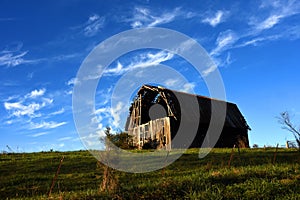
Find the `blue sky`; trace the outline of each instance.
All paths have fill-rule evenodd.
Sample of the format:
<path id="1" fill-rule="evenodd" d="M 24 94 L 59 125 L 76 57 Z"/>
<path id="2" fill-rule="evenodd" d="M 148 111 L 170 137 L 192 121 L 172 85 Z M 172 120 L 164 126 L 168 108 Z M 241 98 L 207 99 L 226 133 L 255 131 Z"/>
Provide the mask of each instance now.
<path id="1" fill-rule="evenodd" d="M 134 28 L 159 27 L 172 29 L 188 35 L 204 47 L 217 65 L 224 82 L 227 100 L 237 104 L 252 129 L 249 133 L 250 144 L 269 145 L 284 144 L 286 140 L 293 139 L 292 135 L 281 128 L 276 119 L 280 112 L 287 110 L 292 113 L 292 120 L 300 125 L 300 93 L 298 93 L 300 68 L 299 52 L 300 48 L 300 3 L 296 1 L 278 1 L 274 0 L 258 1 L 185 1 L 108 1 L 5 1 L 0 1 L 0 75 L 1 79 L 0 92 L 0 150 L 7 150 L 7 145 L 16 151 L 67 150 L 84 149 L 74 125 L 72 111 L 72 90 L 77 81 L 75 77 L 83 61 L 97 44 L 118 33 Z M 146 68 L 151 68 L 161 64 L 172 66 L 185 77 L 190 83 L 174 78 L 165 79 L 164 86 L 174 89 L 189 92 L 193 90 L 198 94 L 209 96 L 206 86 L 201 77 L 196 76 L 190 65 L 181 58 L 168 52 L 151 49 L 144 49 L 123 55 L 112 63 L 99 83 L 102 86 L 97 89 L 95 111 L 100 129 L 110 124 L 115 128 L 122 128 L 124 121 L 121 114 L 127 113 L 128 105 L 118 104 L 113 108 L 110 104 L 111 94 L 116 83 L 124 73 L 133 69 L 141 72 Z M 208 75 L 214 68 L 204 72 Z"/>

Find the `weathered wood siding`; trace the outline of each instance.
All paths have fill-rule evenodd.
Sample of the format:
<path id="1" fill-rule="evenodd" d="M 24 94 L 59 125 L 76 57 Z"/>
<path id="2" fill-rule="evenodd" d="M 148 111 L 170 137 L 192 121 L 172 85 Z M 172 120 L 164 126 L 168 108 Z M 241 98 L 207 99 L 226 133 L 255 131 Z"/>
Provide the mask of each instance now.
<path id="1" fill-rule="evenodd" d="M 138 147 L 138 149 L 142 149 L 143 145 L 151 139 L 152 140 L 157 140 L 159 144 L 157 148 L 162 149 L 171 150 L 171 138 L 170 121 L 169 117 L 163 117 L 165 118 L 161 118 L 149 121 L 150 122 L 135 127 L 128 130 L 129 135 L 133 135 L 134 145 Z"/>

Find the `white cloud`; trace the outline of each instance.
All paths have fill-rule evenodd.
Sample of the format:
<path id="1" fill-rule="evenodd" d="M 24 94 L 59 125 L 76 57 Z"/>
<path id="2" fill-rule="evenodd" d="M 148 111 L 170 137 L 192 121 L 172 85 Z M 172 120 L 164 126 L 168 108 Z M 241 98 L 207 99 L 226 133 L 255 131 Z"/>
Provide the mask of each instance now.
<path id="1" fill-rule="evenodd" d="M 227 56 L 224 63 L 222 63 L 222 66 L 227 66 L 234 62 L 231 56 L 231 53 L 229 52 L 228 51 Z"/>
<path id="2" fill-rule="evenodd" d="M 243 47 L 252 45 L 253 46 L 257 46 L 263 43 L 263 42 L 272 41 L 284 38 L 285 39 L 292 40 L 300 38 L 299 30 L 300 30 L 299 25 L 289 24 L 280 24 L 287 18 L 295 15 L 300 14 L 300 2 L 292 0 L 283 1 L 279 0 L 275 1 L 269 0 L 265 0 L 259 7 L 257 11 L 255 16 L 250 16 L 248 22 L 249 28 L 243 31 L 238 34 L 230 30 L 225 31 L 220 33 L 216 41 L 216 46 L 210 53 L 210 54 L 219 66 L 224 65 L 229 65 L 232 61 L 231 56 L 227 56 L 226 60 L 222 61 L 220 57 L 222 53 L 230 49 Z M 213 67 L 204 71 L 209 72 L 215 68 Z"/>
<path id="3" fill-rule="evenodd" d="M 196 44 L 198 44 L 196 40 L 193 39 L 189 39 L 185 41 L 178 45 L 178 46 L 174 51 L 179 54 L 187 51 L 191 50 L 192 47 Z"/>
<path id="4" fill-rule="evenodd" d="M 175 79 L 167 79 L 164 83 L 168 88 L 172 88 L 172 89 L 188 93 L 192 93 L 196 85 L 194 84 L 196 83 L 187 83 L 183 80 L 182 79 L 178 79 L 174 78 Z"/>
<path id="5" fill-rule="evenodd" d="M 98 105 L 103 106 L 107 104 L 111 99 L 112 97 L 112 92 L 114 87 L 112 84 L 109 88 L 101 89 L 103 90 L 98 90 L 96 94 L 96 100 L 98 103 Z"/>
<path id="6" fill-rule="evenodd" d="M 116 106 L 115 107 L 111 109 L 111 115 L 113 116 L 113 120 L 112 124 L 116 127 L 118 128 L 120 124 L 121 118 L 122 117 L 120 117 L 123 112 L 124 112 L 124 107 L 127 111 L 127 109 L 124 105 L 123 102 L 118 102 Z"/>
<path id="7" fill-rule="evenodd" d="M 273 8 L 278 8 L 280 5 L 280 1 L 276 0 L 266 0 L 262 1 L 259 7 L 261 9 L 272 7 Z"/>
<path id="8" fill-rule="evenodd" d="M 80 83 L 80 81 L 76 78 L 71 78 L 67 83 L 67 85 L 75 85 Z"/>
<path id="9" fill-rule="evenodd" d="M 6 110 L 17 109 L 22 109 L 25 107 L 20 103 L 22 102 L 16 102 L 12 103 L 6 102 L 5 101 L 4 106 Z"/>
<path id="10" fill-rule="evenodd" d="M 73 90 L 70 90 L 63 92 L 67 95 L 72 95 L 73 94 Z"/>
<path id="11" fill-rule="evenodd" d="M 32 102 L 24 103 L 23 101 L 27 99 L 28 93 L 26 96 L 25 94 L 25 98 L 26 99 L 15 102 L 4 102 L 4 107 L 7 111 L 11 113 L 12 116 L 16 117 L 27 116 L 31 118 L 38 117 L 42 116 L 40 114 L 35 113 L 40 110 L 46 106 L 51 104 L 53 103 L 53 99 L 46 98 L 42 98 L 40 103 Z M 39 96 L 43 93 L 38 91 L 37 92 L 31 93 L 29 93 L 29 97 L 32 93 L 34 97 Z"/>
<path id="12" fill-rule="evenodd" d="M 5 109 L 9 111 L 12 110 L 12 115 L 18 117 L 27 115 L 26 116 L 34 117 L 36 116 L 35 112 L 41 109 L 41 108 L 45 106 L 43 104 L 33 103 L 32 103 L 28 105 L 24 105 L 19 102 L 9 103 L 11 102 L 5 102 L 4 105 Z"/>
<path id="13" fill-rule="evenodd" d="M 43 96 L 45 94 L 46 90 L 47 89 L 43 88 L 39 90 L 34 90 L 29 93 L 24 97 L 26 98 L 35 98 L 41 96 Z"/>
<path id="14" fill-rule="evenodd" d="M 99 18 L 99 16 L 95 14 L 93 16 L 92 14 L 89 18 L 88 22 L 93 22 L 98 20 Z"/>
<path id="15" fill-rule="evenodd" d="M 97 149 L 101 148 L 101 147 L 103 144 L 99 139 L 104 136 L 105 136 L 105 134 L 103 130 L 99 130 L 94 133 L 90 133 L 89 135 L 82 137 L 81 136 L 81 140 L 85 142 L 89 149 Z"/>
<path id="16" fill-rule="evenodd" d="M 276 25 L 278 22 L 279 24 L 280 19 L 284 17 L 285 16 L 279 15 L 272 15 L 268 17 L 268 18 L 261 22 L 256 25 L 256 29 L 261 30 L 269 29 Z"/>
<path id="17" fill-rule="evenodd" d="M 137 69 L 141 69 L 151 67 L 156 66 L 163 62 L 167 61 L 173 58 L 174 55 L 171 53 L 163 51 L 161 51 L 159 52 L 154 54 L 152 53 L 143 54 L 136 58 L 134 62 L 132 62 L 128 65 L 125 67 L 119 62 L 118 62 L 116 67 L 115 68 L 107 69 L 104 71 L 104 75 L 119 75 L 124 73 L 130 71 Z"/>
<path id="18" fill-rule="evenodd" d="M 62 108 L 61 109 L 53 112 L 48 115 L 57 115 L 61 114 L 65 112 L 65 110 L 66 109 Z"/>
<path id="19" fill-rule="evenodd" d="M 48 122 L 42 121 L 44 122 L 38 123 L 31 122 L 30 125 L 30 129 L 51 129 L 59 127 L 64 125 L 68 123 L 66 122 L 62 122 L 58 123 L 53 121 Z"/>
<path id="20" fill-rule="evenodd" d="M 19 95 L 13 95 L 11 96 L 10 96 L 7 98 L 3 100 L 5 102 L 6 101 L 7 102 L 13 100 L 20 98 L 19 97 Z"/>
<path id="21" fill-rule="evenodd" d="M 61 137 L 63 138 L 59 138 L 58 141 L 62 141 L 71 140 L 74 138 L 72 137 Z"/>
<path id="22" fill-rule="evenodd" d="M 100 17 L 99 15 L 93 14 L 95 15 L 91 15 L 86 23 L 83 31 L 85 36 L 90 37 L 91 37 L 97 34 L 101 29 L 104 25 L 105 19 L 104 17 Z"/>
<path id="23" fill-rule="evenodd" d="M 283 37 L 283 35 L 270 35 L 272 36 L 268 36 L 252 38 L 248 40 L 241 41 L 241 43 L 234 46 L 237 48 L 248 46 L 253 45 L 251 46 L 256 46 L 260 44 L 265 41 L 270 41 L 275 40 L 281 37 Z M 283 34 L 285 34 L 284 32 Z"/>
<path id="24" fill-rule="evenodd" d="M 49 132 L 42 132 L 38 133 L 31 135 L 31 137 L 38 137 L 44 135 L 49 134 Z"/>
<path id="25" fill-rule="evenodd" d="M 164 83 L 166 86 L 170 88 L 171 87 L 173 87 L 177 85 L 179 81 L 178 79 L 167 79 Z"/>
<path id="26" fill-rule="evenodd" d="M 221 55 L 217 57 L 214 57 L 212 58 L 216 66 L 221 67 L 227 67 L 236 60 L 232 59 L 231 53 L 229 52 L 227 52 L 227 55 Z M 205 70 L 204 71 L 208 70 L 206 71 L 210 71 L 209 68 Z M 213 69 L 214 69 L 214 67 L 210 67 Z"/>
<path id="27" fill-rule="evenodd" d="M 5 122 L 5 124 L 9 124 L 8 125 L 13 123 L 13 120 L 9 120 Z"/>
<path id="28" fill-rule="evenodd" d="M 135 21 L 131 23 L 132 28 L 136 28 L 141 27 L 143 26 L 142 22 L 138 21 Z"/>
<path id="29" fill-rule="evenodd" d="M 120 62 L 118 62 L 116 67 L 114 68 L 105 70 L 104 74 L 105 73 L 120 74 L 122 74 L 124 70 L 125 70 Z"/>
<path id="30" fill-rule="evenodd" d="M 192 93 L 196 85 L 194 84 L 196 83 L 186 83 L 182 86 L 184 87 L 179 91 L 187 92 L 188 93 Z"/>
<path id="31" fill-rule="evenodd" d="M 251 45 L 255 46 L 260 42 L 265 40 L 265 38 L 259 37 L 261 38 L 257 38 L 251 39 L 247 41 L 245 41 L 238 46 L 238 47 L 242 47 Z"/>
<path id="32" fill-rule="evenodd" d="M 220 54 L 224 51 L 226 50 L 238 40 L 238 36 L 231 30 L 226 30 L 228 31 L 221 32 L 218 37 L 216 41 L 216 47 L 211 51 L 210 55 L 214 56 L 215 54 L 216 56 Z"/>
<path id="33" fill-rule="evenodd" d="M 132 28 L 151 27 L 157 26 L 162 24 L 166 24 L 173 21 L 178 15 L 181 15 L 180 9 L 179 8 L 175 8 L 173 11 L 169 12 L 165 12 L 161 14 L 157 14 L 157 15 L 152 14 L 150 10 L 145 8 L 137 7 L 136 6 L 132 19 L 127 20 L 132 23 L 130 24 Z"/>
<path id="34" fill-rule="evenodd" d="M 43 100 L 42 105 L 45 106 L 48 104 L 52 104 L 53 103 L 53 99 L 47 98 L 42 98 L 42 102 Z"/>
<path id="35" fill-rule="evenodd" d="M 201 21 L 204 23 L 206 23 L 212 26 L 213 27 L 217 26 L 219 24 L 225 20 L 224 17 L 225 19 L 225 12 L 220 10 L 218 10 L 213 17 L 207 17 Z"/>
<path id="36" fill-rule="evenodd" d="M 57 62 L 69 60 L 75 58 L 77 58 L 83 55 L 80 53 L 73 53 L 71 54 L 63 54 L 54 56 L 51 58 L 46 58 L 42 60 L 49 61 L 57 61 Z"/>
<path id="37" fill-rule="evenodd" d="M 205 70 L 201 72 L 203 73 L 202 74 L 204 77 L 209 75 L 211 73 L 217 69 L 217 65 L 213 65 L 209 67 Z"/>
<path id="38" fill-rule="evenodd" d="M 104 107 L 100 108 L 94 111 L 94 114 L 100 114 L 107 113 L 111 110 L 107 107 Z"/>
<path id="39" fill-rule="evenodd" d="M 39 61 L 40 60 L 28 60 L 23 57 L 28 53 L 28 51 L 24 51 L 24 52 L 13 54 L 16 52 L 0 52 L 0 66 L 14 67 L 19 65 L 24 64 L 35 63 Z"/>
<path id="40" fill-rule="evenodd" d="M 257 32 L 261 32 L 261 31 L 273 28 L 274 26 L 278 24 L 286 18 L 300 13 L 300 5 L 298 1 L 292 0 L 286 0 L 282 1 L 280 0 L 276 1 L 266 0 L 261 4 L 260 8 L 265 10 L 264 11 L 264 12 L 269 11 L 270 13 L 267 17 L 262 19 L 256 16 L 252 17 L 249 22 L 250 25 L 254 27 L 254 28 Z"/>

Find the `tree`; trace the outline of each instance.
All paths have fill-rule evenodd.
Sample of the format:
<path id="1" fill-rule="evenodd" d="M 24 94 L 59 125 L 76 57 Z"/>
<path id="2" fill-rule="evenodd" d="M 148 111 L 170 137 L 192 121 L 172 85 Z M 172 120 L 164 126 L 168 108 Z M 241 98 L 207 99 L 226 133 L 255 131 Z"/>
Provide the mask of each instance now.
<path id="1" fill-rule="evenodd" d="M 289 113 L 286 111 L 279 114 L 281 115 L 277 118 L 279 119 L 278 122 L 283 125 L 282 128 L 287 130 L 292 133 L 296 140 L 299 150 L 300 150 L 300 128 L 297 129 L 295 125 L 291 122 Z"/>
<path id="2" fill-rule="evenodd" d="M 111 133 L 111 129 L 110 127 L 106 127 L 106 130 L 104 131 L 106 139 L 107 139 L 111 142 L 116 146 L 122 149 L 132 149 L 136 148 L 132 145 L 132 136 L 127 133 L 121 131 L 117 133 L 113 134 Z M 105 142 L 105 139 L 104 140 Z"/>

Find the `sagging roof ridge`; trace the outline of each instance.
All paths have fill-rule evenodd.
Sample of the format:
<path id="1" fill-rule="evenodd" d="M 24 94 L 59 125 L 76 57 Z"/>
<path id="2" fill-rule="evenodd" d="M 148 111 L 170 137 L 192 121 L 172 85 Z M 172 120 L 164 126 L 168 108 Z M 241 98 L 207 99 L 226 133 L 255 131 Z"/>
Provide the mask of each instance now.
<path id="1" fill-rule="evenodd" d="M 232 104 L 234 106 L 238 106 L 234 103 L 223 100 L 218 99 L 205 96 L 202 95 L 189 93 L 176 90 L 166 88 L 162 86 L 156 86 L 145 84 L 141 86 L 138 92 L 139 95 L 139 92 L 143 89 L 149 89 L 146 87 L 158 89 L 163 91 L 163 90 L 179 93 L 186 95 L 193 96 L 195 96 L 199 98 L 211 100 L 216 101 L 223 102 L 228 104 Z"/>

